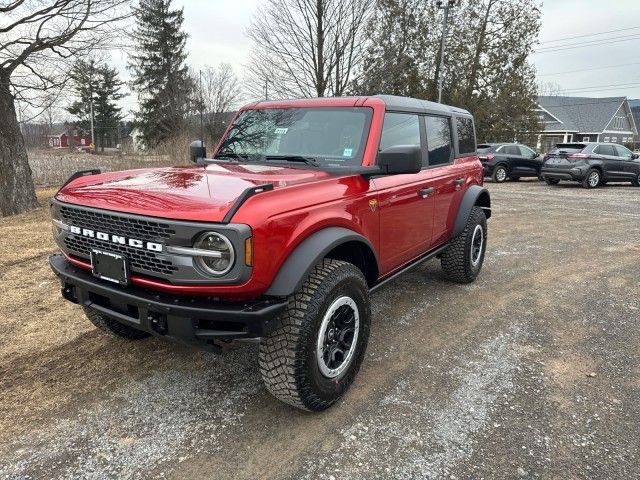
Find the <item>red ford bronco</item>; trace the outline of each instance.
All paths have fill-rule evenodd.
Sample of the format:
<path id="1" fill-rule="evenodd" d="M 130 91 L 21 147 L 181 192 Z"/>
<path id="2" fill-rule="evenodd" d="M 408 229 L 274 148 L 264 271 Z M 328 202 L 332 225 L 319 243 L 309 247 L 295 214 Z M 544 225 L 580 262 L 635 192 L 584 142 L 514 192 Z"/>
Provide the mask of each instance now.
<path id="1" fill-rule="evenodd" d="M 88 319 L 101 329 L 129 340 L 158 335 L 215 349 L 235 339 L 260 339 L 259 366 L 267 389 L 278 398 L 303 410 L 323 410 L 338 400 L 351 384 L 363 360 L 371 326 L 370 293 L 399 274 L 431 258 L 439 257 L 446 277 L 461 283 L 473 282 L 483 265 L 491 200 L 483 185 L 483 168 L 477 156 L 473 120 L 468 111 L 420 100 L 389 96 L 326 98 L 255 103 L 241 109 L 209 159 L 199 141 L 191 145 L 193 166 L 104 173 L 86 170 L 71 177 L 51 202 L 54 237 L 62 252 L 50 258 L 51 267 L 61 280 L 63 297 L 82 306 Z"/>

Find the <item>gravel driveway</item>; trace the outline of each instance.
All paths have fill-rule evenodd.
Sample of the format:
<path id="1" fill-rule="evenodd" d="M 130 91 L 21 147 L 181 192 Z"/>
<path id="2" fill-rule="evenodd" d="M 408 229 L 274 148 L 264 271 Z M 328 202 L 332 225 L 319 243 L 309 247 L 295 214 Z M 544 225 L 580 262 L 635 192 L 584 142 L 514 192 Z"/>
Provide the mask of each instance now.
<path id="1" fill-rule="evenodd" d="M 328 411 L 318 414 L 302 413 L 272 399 L 260 384 L 254 343 L 219 356 L 152 339 L 135 343 L 107 337 L 93 329 L 78 309 L 59 298 L 57 284 L 45 261 L 52 250 L 46 209 L 11 219 L 0 219 L 0 413 L 0 478 L 306 478 L 310 479 L 435 478 L 640 478 L 640 269 L 640 188 L 614 184 L 591 192 L 571 184 L 555 187 L 525 181 L 490 186 L 495 213 L 489 222 L 489 248 L 482 273 L 476 283 L 464 287 L 443 281 L 437 260 L 397 280 L 374 294 L 372 335 L 363 368 L 345 399 Z"/>

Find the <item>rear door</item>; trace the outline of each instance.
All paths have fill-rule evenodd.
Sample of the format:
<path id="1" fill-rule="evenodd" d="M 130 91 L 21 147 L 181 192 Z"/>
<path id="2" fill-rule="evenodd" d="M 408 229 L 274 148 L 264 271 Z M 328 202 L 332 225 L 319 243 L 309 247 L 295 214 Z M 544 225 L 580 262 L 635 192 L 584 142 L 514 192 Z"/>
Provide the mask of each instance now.
<path id="1" fill-rule="evenodd" d="M 435 247 L 447 241 L 454 221 L 454 214 L 464 192 L 464 187 L 468 174 L 468 165 L 464 164 L 454 165 L 454 157 L 453 140 L 451 118 L 428 115 L 424 117 L 428 152 L 428 167 L 427 171 L 430 176 L 435 190 L 433 226 L 433 238 L 430 247 Z"/>
<path id="2" fill-rule="evenodd" d="M 424 168 L 420 173 L 404 175 L 389 175 L 376 178 L 375 183 L 378 194 L 378 205 L 380 213 L 380 253 L 381 273 L 387 273 L 412 259 L 428 249 L 432 238 L 433 222 L 434 188 L 431 172 Z M 421 122 L 418 114 L 386 112 L 379 147 L 380 151 L 399 145 L 416 145 L 422 147 L 426 164 L 426 156 L 424 134 L 421 129 Z"/>
<path id="3" fill-rule="evenodd" d="M 524 168 L 523 161 L 520 150 L 518 146 L 512 145 L 507 145 L 502 148 L 501 152 L 505 155 L 508 160 L 508 162 L 510 173 L 515 175 L 520 174 L 526 173 L 526 169 Z"/>

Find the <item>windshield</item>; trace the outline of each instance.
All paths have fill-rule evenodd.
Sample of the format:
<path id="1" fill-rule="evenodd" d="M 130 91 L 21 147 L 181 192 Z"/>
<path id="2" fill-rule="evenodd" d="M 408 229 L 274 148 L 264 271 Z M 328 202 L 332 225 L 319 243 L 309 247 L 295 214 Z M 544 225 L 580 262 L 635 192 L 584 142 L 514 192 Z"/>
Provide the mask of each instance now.
<path id="1" fill-rule="evenodd" d="M 319 166 L 335 167 L 342 166 L 360 166 L 371 121 L 372 110 L 366 106 L 356 108 L 300 108 L 248 110 L 241 113 L 232 126 L 216 154 L 216 158 L 240 158 L 254 162 L 302 162 Z"/>

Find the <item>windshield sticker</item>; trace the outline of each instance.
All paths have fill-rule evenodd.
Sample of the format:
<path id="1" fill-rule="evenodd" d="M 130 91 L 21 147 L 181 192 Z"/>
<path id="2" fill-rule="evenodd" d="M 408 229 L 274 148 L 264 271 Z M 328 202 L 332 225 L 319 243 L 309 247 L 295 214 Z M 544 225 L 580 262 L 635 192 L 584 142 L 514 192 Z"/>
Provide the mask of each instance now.
<path id="1" fill-rule="evenodd" d="M 352 152 L 354 150 L 351 148 L 345 148 L 343 152 L 343 156 L 352 156 Z"/>
<path id="2" fill-rule="evenodd" d="M 288 128 L 283 127 L 279 127 L 275 129 L 275 134 L 279 135 L 283 135 L 287 133 L 288 132 Z"/>

